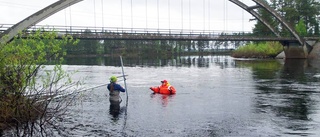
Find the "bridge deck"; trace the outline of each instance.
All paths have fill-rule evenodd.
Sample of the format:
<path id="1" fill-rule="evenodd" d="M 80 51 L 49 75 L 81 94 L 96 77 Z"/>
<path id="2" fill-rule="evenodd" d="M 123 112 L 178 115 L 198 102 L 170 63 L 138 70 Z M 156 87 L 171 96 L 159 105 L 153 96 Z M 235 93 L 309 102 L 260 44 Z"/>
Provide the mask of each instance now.
<path id="1" fill-rule="evenodd" d="M 33 26 L 28 29 L 27 32 L 31 33 L 41 28 L 44 31 L 53 31 L 53 30 L 57 32 L 59 37 L 61 37 L 64 35 L 70 35 L 78 39 L 90 39 L 101 40 L 105 39 L 122 40 L 190 40 L 213 41 L 287 41 L 296 42 L 297 40 L 293 37 L 260 37 L 252 36 L 252 32 L 229 32 L 208 30 L 202 31 L 204 30 L 189 30 L 167 29 L 160 29 L 128 28 L 94 27 L 72 26 L 46 26 L 36 25 L 38 26 Z M 0 33 L 10 28 L 13 24 L 2 24 L 0 27 Z M 304 39 L 311 40 L 319 40 L 319 37 L 307 37 Z"/>

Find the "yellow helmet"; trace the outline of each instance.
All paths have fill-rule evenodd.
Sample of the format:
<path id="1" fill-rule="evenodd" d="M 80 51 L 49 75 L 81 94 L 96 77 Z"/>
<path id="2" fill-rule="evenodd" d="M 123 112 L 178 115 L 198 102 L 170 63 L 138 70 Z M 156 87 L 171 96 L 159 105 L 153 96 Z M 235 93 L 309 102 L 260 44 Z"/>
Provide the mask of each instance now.
<path id="1" fill-rule="evenodd" d="M 117 77 L 115 76 L 111 76 L 110 78 L 110 82 L 116 82 L 117 81 Z"/>

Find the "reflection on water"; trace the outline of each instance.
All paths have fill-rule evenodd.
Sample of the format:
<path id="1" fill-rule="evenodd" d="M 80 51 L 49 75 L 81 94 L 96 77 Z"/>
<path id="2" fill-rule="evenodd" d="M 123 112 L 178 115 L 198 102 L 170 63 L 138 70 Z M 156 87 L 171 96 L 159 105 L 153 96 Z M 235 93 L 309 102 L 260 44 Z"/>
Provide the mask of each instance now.
<path id="1" fill-rule="evenodd" d="M 285 134 L 294 135 L 314 136 L 315 133 L 309 132 L 307 131 L 315 127 L 314 126 L 319 124 L 319 121 L 314 121 L 313 115 L 319 116 L 319 79 L 314 77 L 315 75 L 319 74 L 319 70 L 308 66 L 308 61 L 304 59 L 301 60 L 295 59 L 286 60 L 283 66 L 274 62 L 272 66 L 270 62 L 260 61 L 252 62 L 246 65 L 252 68 L 253 77 L 257 83 L 256 86 L 257 87 L 255 101 L 256 112 L 266 115 L 271 115 L 278 118 L 273 119 L 273 121 Z"/>
<path id="2" fill-rule="evenodd" d="M 162 95 L 164 94 L 151 93 L 151 95 L 150 95 L 152 99 L 153 99 L 157 102 L 161 102 L 159 103 L 164 107 L 168 106 L 169 102 L 173 100 L 176 95 L 175 94 L 171 95 Z"/>
<path id="3" fill-rule="evenodd" d="M 311 65 L 305 60 L 263 60 L 235 59 L 229 56 L 188 56 L 169 59 L 146 59 L 142 58 L 134 59 L 123 57 L 125 74 L 127 74 L 128 96 L 128 107 L 125 109 L 125 101 L 118 105 L 110 105 L 105 86 L 89 92 L 82 93 L 83 97 L 79 101 L 80 105 L 76 104 L 70 108 L 70 114 L 64 119 L 62 125 L 70 136 L 168 136 L 243 136 L 289 136 L 294 135 L 315 137 L 320 136 L 320 68 Z M 65 69 L 70 70 L 81 70 L 74 78 L 86 77 L 88 88 L 105 83 L 111 75 L 121 75 L 120 61 L 118 57 L 67 58 Z M 159 84 L 162 79 L 167 79 L 177 89 L 177 94 L 169 95 L 153 94 L 148 87 Z M 123 93 L 121 98 L 125 98 Z"/>

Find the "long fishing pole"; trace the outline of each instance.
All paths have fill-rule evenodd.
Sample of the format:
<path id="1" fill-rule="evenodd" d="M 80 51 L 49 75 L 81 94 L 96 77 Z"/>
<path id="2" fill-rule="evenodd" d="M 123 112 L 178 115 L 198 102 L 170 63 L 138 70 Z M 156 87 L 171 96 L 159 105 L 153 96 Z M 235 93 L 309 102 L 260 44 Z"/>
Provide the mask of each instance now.
<path id="1" fill-rule="evenodd" d="M 108 85 L 110 83 L 105 83 L 107 84 L 103 84 L 96 86 L 92 87 L 80 90 L 77 92 L 84 91 L 85 91 L 96 88 Z M 122 76 L 124 75 L 120 76 L 117 76 L 117 78 L 124 77 L 125 76 L 129 76 L 127 75 Z M 120 80 L 117 82 L 121 81 L 123 80 Z"/>
<path id="2" fill-rule="evenodd" d="M 108 85 L 108 83 L 104 84 L 102 84 L 97 86 L 85 89 L 80 90 L 77 92 L 84 91 L 92 89 L 97 88 L 99 87 Z"/>
<path id="3" fill-rule="evenodd" d="M 122 71 L 124 82 L 126 93 L 126 106 L 125 110 L 124 123 L 122 131 L 122 134 L 125 135 L 125 132 L 124 131 L 126 127 L 127 120 L 127 116 L 128 102 L 128 90 L 126 84 L 126 78 L 125 78 L 123 65 L 122 56 L 120 56 L 121 63 Z"/>
<path id="4" fill-rule="evenodd" d="M 122 69 L 122 73 L 123 75 L 122 76 L 124 80 L 124 82 L 126 93 L 126 107 L 128 104 L 128 90 L 126 84 L 126 80 L 124 72 L 123 63 L 122 56 L 120 56 L 121 64 Z"/>

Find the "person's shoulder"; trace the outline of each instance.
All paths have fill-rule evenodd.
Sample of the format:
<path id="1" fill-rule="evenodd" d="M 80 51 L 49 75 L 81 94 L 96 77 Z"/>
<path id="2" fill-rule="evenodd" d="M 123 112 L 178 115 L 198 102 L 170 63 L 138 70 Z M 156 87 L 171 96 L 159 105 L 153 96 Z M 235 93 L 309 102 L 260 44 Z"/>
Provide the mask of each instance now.
<path id="1" fill-rule="evenodd" d="M 114 86 L 120 86 L 120 84 L 116 83 L 114 83 Z"/>

